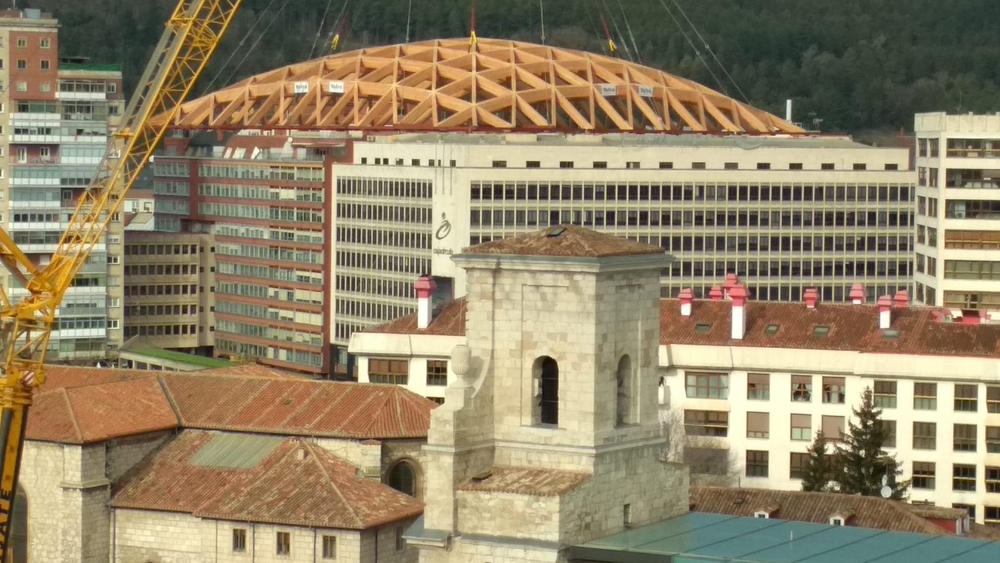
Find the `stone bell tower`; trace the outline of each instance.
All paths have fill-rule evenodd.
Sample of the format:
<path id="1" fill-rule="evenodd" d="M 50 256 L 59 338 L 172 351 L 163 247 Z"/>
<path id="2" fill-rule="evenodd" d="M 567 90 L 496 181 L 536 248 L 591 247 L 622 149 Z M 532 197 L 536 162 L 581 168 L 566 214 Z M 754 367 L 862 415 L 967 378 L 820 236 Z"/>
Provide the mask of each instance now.
<path id="1" fill-rule="evenodd" d="M 455 348 L 451 367 L 460 379 L 447 389 L 445 403 L 433 413 L 426 454 L 427 503 L 422 526 L 407 533 L 408 541 L 421 547 L 421 562 L 514 561 L 562 561 L 568 546 L 623 531 L 625 527 L 655 522 L 687 510 L 688 480 L 685 468 L 660 461 L 663 444 L 657 415 L 659 328 L 659 272 L 670 260 L 661 249 L 573 226 L 560 226 L 536 233 L 470 247 L 452 259 L 467 271 L 467 345 Z"/>

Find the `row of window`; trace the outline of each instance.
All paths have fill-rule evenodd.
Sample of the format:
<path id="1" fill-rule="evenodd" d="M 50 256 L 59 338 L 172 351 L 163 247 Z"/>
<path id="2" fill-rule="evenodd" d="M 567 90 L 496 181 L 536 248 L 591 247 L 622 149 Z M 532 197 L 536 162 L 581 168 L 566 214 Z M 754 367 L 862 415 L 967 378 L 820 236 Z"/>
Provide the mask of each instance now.
<path id="1" fill-rule="evenodd" d="M 729 183 L 714 184 L 624 183 L 612 184 L 592 183 L 501 182 L 471 182 L 470 197 L 473 201 L 487 200 L 518 201 L 635 201 L 693 202 L 714 201 L 745 202 L 834 202 L 903 203 L 910 202 L 914 192 L 910 186 L 891 184 L 867 185 L 808 185 Z"/>
<path id="2" fill-rule="evenodd" d="M 195 255 L 206 250 L 204 248 L 194 244 L 129 244 L 124 247 L 124 255 L 146 256 L 151 255 Z M 216 252 L 213 246 L 208 252 L 212 253 Z"/>
<path id="3" fill-rule="evenodd" d="M 296 303 L 319 305 L 323 304 L 323 292 L 304 289 L 298 289 L 276 288 L 268 286 L 254 284 L 227 282 L 218 282 L 216 289 L 217 294 L 242 296 Z"/>
<path id="4" fill-rule="evenodd" d="M 640 209 L 553 209 L 549 206 L 540 206 L 534 209 L 488 208 L 473 207 L 470 213 L 470 224 L 474 227 L 491 227 L 496 228 L 545 226 L 549 224 L 572 223 L 590 227 L 616 226 L 625 227 L 754 227 L 786 230 L 790 227 L 809 228 L 836 227 L 907 227 L 913 224 L 912 214 L 904 211 L 788 211 L 720 210 L 706 209 L 702 210 L 652 209 L 647 205 Z"/>
<path id="5" fill-rule="evenodd" d="M 368 370 L 369 381 L 373 383 L 401 385 L 406 386 L 409 380 L 409 361 L 405 359 L 370 359 Z M 448 382 L 448 372 L 447 361 L 439 360 L 427 360 L 426 386 L 446 386 Z"/>
<path id="6" fill-rule="evenodd" d="M 772 170 L 772 162 L 758 162 L 752 169 L 761 170 Z M 738 162 L 724 162 L 723 170 L 737 170 L 741 169 Z M 624 169 L 638 169 L 642 168 L 640 161 L 627 161 Z M 507 168 L 507 160 L 493 160 L 491 164 L 492 168 Z M 592 168 L 597 169 L 608 169 L 608 161 L 593 161 Z M 541 168 L 541 161 L 529 160 L 525 162 L 524 168 Z M 857 171 L 868 170 L 867 163 L 853 163 L 852 170 Z M 572 161 L 559 161 L 559 168 L 574 168 L 576 164 Z M 673 169 L 673 162 L 660 161 L 658 169 Z M 803 163 L 788 163 L 788 170 L 803 170 Z M 883 170 L 894 171 L 899 169 L 897 163 L 886 163 Z M 707 169 L 705 162 L 692 162 L 692 169 Z M 835 163 L 821 163 L 821 170 L 835 170 Z M 413 165 L 419 167 L 419 160 L 414 158 Z"/>
<path id="7" fill-rule="evenodd" d="M 337 315 L 365 320 L 389 321 L 415 312 L 413 307 L 400 304 L 392 304 L 373 302 L 369 299 L 346 299 L 338 297 L 336 301 L 336 311 Z"/>
<path id="8" fill-rule="evenodd" d="M 324 171 L 321 164 L 313 166 L 287 166 L 267 164 L 240 164 L 242 165 L 214 163 L 210 164 L 199 164 L 198 169 L 201 178 L 222 178 L 268 180 L 282 180 L 308 182 L 322 182 L 324 178 Z M 155 176 L 166 176 L 172 174 L 161 174 L 159 166 L 160 161 L 156 161 Z"/>
<path id="9" fill-rule="evenodd" d="M 433 190 L 432 185 L 429 181 L 409 180 L 402 180 L 383 178 L 365 178 L 343 177 L 336 180 L 336 191 L 338 195 L 351 195 L 372 198 L 398 199 L 402 198 L 431 200 Z"/>
<path id="10" fill-rule="evenodd" d="M 298 269 L 286 268 L 275 266 L 264 266 L 248 264 L 224 262 L 220 261 L 217 266 L 217 273 L 225 275 L 232 275 L 259 280 L 269 280 L 287 282 L 292 282 L 322 286 L 324 273 Z"/>
<path id="11" fill-rule="evenodd" d="M 280 261 L 307 264 L 322 264 L 324 260 L 324 254 L 320 251 L 316 251 L 284 248 L 279 246 L 269 245 L 236 244 L 218 241 L 217 246 L 219 255 L 232 256 L 236 257 Z"/>
<path id="12" fill-rule="evenodd" d="M 945 260 L 944 263 L 944 279 L 950 279 L 975 280 L 1000 280 L 1000 261 Z M 928 271 L 928 274 L 935 275 L 934 272 Z"/>
<path id="13" fill-rule="evenodd" d="M 237 553 L 246 553 L 248 548 L 248 530 L 244 528 L 233 528 L 232 533 L 232 552 Z M 321 557 L 325 560 L 337 560 L 337 536 L 321 535 Z M 291 537 L 290 532 L 278 531 L 275 538 L 275 554 L 281 556 L 291 556 Z M 397 526 L 395 530 L 395 548 L 398 552 L 406 547 L 403 538 L 403 526 Z"/>
<path id="14" fill-rule="evenodd" d="M 750 260 L 739 264 L 743 267 L 736 271 L 751 284 L 755 278 L 822 278 L 830 282 L 837 278 L 875 277 L 898 276 L 908 278 L 911 263 L 905 260 L 869 260 L 865 261 L 837 260 Z M 669 267 L 662 270 L 663 277 L 698 277 L 703 276 L 719 278 L 720 265 L 729 261 L 697 260 L 673 260 Z"/>
<path id="15" fill-rule="evenodd" d="M 148 275 L 163 276 L 182 276 L 195 275 L 204 271 L 204 267 L 200 267 L 196 264 L 141 264 L 137 265 L 129 265 L 125 266 L 125 275 L 130 276 L 144 276 Z M 210 269 L 214 272 L 214 267 Z"/>
<path id="16" fill-rule="evenodd" d="M 323 355 L 319 352 L 298 350 L 286 348 L 276 344 L 267 346 L 239 340 L 239 335 L 230 335 L 222 333 L 216 334 L 215 347 L 216 352 L 233 354 L 247 359 L 264 358 L 297 364 L 304 367 L 316 368 L 323 365 Z"/>
<path id="17" fill-rule="evenodd" d="M 165 305 L 133 305 L 124 307 L 124 318 L 152 316 L 161 316 L 165 315 L 184 316 L 195 315 L 204 312 L 204 307 L 200 307 L 195 304 L 169 304 Z"/>
<path id="18" fill-rule="evenodd" d="M 255 304 L 224 300 L 219 300 L 215 309 L 217 312 L 260 319 L 308 325 L 318 328 L 322 325 L 322 314 L 317 312 L 303 311 Z"/>
<path id="19" fill-rule="evenodd" d="M 130 285 L 126 287 L 124 292 L 126 296 L 159 296 L 182 295 L 196 295 L 200 293 L 204 293 L 204 287 L 196 284 L 143 284 L 139 285 Z M 210 288 L 211 292 L 215 288 Z"/>
<path id="20" fill-rule="evenodd" d="M 218 331 L 235 335 L 239 335 L 269 340 L 276 340 L 299 345 L 317 347 L 323 345 L 323 336 L 318 332 L 314 333 L 306 332 L 301 329 L 290 329 L 268 326 L 262 324 L 233 321 L 226 319 L 217 319 L 216 323 Z M 321 326 L 310 327 L 321 332 Z"/>
<path id="21" fill-rule="evenodd" d="M 125 338 L 130 338 L 134 336 L 181 336 L 194 335 L 204 332 L 204 327 L 191 324 L 154 324 L 156 325 L 145 324 L 141 325 L 129 324 L 125 326 L 124 333 Z M 214 331 L 215 327 L 210 327 L 210 332 Z"/>
<path id="22" fill-rule="evenodd" d="M 401 223 L 416 224 L 431 224 L 431 207 L 415 207 L 411 205 L 374 204 L 362 203 L 336 203 L 336 214 L 339 220 L 376 221 L 387 222 L 397 224 Z"/>
<path id="23" fill-rule="evenodd" d="M 204 183 L 198 186 L 198 192 L 201 196 L 233 199 L 274 200 L 321 203 L 325 201 L 325 195 L 324 190 L 304 187 L 269 186 L 253 185 Z M 183 193 L 177 195 L 187 195 L 189 190 L 185 189 Z"/>
<path id="24" fill-rule="evenodd" d="M 251 206 L 242 204 L 214 203 L 200 203 L 198 209 L 199 213 L 204 216 L 226 217 L 248 219 L 323 224 L 325 212 L 321 209 L 305 209 L 290 207 Z"/>
<path id="25" fill-rule="evenodd" d="M 692 398 L 707 398 L 728 399 L 730 374 L 723 373 L 687 371 L 685 375 L 686 396 Z M 953 409 L 957 412 L 979 412 L 979 385 L 955 383 Z M 914 386 L 913 410 L 937 410 L 938 383 L 916 382 Z M 873 388 L 873 397 L 876 406 L 883 409 L 897 409 L 897 382 L 890 380 L 875 380 Z M 747 400 L 770 401 L 770 373 L 747 373 Z M 844 404 L 845 400 L 844 391 L 845 377 L 822 376 L 823 403 Z M 794 402 L 812 402 L 813 375 L 791 375 L 790 399 Z M 1000 386 L 987 385 L 986 390 L 986 413 L 1000 413 Z"/>
<path id="26" fill-rule="evenodd" d="M 774 283 L 750 282 L 746 284 L 752 300 L 784 301 L 801 302 L 805 289 L 818 289 L 821 301 L 828 302 L 842 303 L 848 300 L 852 285 L 843 283 L 836 284 L 811 282 L 807 284 L 803 282 L 794 284 L 786 283 Z M 662 298 L 678 298 L 681 289 L 692 289 L 696 298 L 708 298 L 711 287 L 717 285 L 717 280 L 723 277 L 718 275 L 711 278 L 702 279 L 692 283 L 662 283 L 660 293 Z M 895 295 L 900 289 L 909 289 L 906 285 L 895 285 L 866 283 L 865 287 L 868 294 L 867 299 L 872 299 L 877 295 Z"/>

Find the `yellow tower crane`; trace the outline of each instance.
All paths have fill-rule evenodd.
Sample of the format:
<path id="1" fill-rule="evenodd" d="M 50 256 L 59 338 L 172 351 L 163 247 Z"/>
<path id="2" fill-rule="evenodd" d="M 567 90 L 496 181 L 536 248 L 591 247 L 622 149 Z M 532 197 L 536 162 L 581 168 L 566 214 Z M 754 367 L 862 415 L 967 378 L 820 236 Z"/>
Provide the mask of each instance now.
<path id="1" fill-rule="evenodd" d="M 127 107 L 122 125 L 116 133 L 90 187 L 82 196 L 49 264 L 40 269 L 18 248 L 10 234 L 0 228 L 0 260 L 29 294 L 18 302 L 11 302 L 5 289 L 0 288 L 0 417 L 0 559 L 6 560 L 13 504 L 16 492 L 28 413 L 34 388 L 45 383 L 44 361 L 59 306 L 67 289 L 95 245 L 99 243 L 113 216 L 122 207 L 125 196 L 146 164 L 217 47 L 243 0 L 180 0 Z M 153 121 L 152 116 L 168 117 Z"/>

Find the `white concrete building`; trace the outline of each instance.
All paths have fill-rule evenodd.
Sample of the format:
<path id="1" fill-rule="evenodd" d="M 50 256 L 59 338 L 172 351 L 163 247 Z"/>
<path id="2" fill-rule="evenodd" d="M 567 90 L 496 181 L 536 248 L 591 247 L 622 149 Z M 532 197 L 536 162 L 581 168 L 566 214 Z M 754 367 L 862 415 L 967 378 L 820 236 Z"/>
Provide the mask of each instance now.
<path id="1" fill-rule="evenodd" d="M 432 403 L 402 389 L 304 380 L 256 366 L 238 366 L 189 374 L 48 366 L 48 383 L 38 394 L 29 422 L 12 529 L 12 563 L 34 561 L 204 563 L 220 561 L 297 562 L 328 561 L 414 563 L 418 554 L 401 539 L 404 531 L 423 510 L 424 471 L 420 448 L 425 441 Z"/>
<path id="2" fill-rule="evenodd" d="M 915 298 L 918 302 L 946 307 L 955 316 L 961 316 L 971 323 L 1000 310 L 1000 115 L 948 115 L 944 113 L 928 113 L 915 116 L 915 131 L 917 138 L 917 226 L 915 276 Z"/>
<path id="3" fill-rule="evenodd" d="M 371 136 L 366 142 L 354 142 L 350 162 L 333 164 L 328 172 L 336 195 L 329 264 L 335 279 L 331 309 L 333 344 L 346 345 L 352 332 L 414 312 L 413 278 L 423 274 L 435 276 L 439 294 L 459 298 L 465 291 L 464 273 L 449 258 L 467 246 L 529 232 L 551 225 L 573 224 L 658 246 L 678 258 L 661 273 L 661 297 L 676 296 L 682 287 L 693 288 L 697 296 L 705 296 L 712 283 L 730 273 L 740 274 L 754 298 L 798 302 L 805 287 L 817 287 L 825 301 L 845 302 L 852 283 L 864 283 L 871 297 L 912 287 L 914 181 L 906 149 L 869 147 L 840 137 L 812 137 L 625 134 L 410 134 Z"/>
<path id="4" fill-rule="evenodd" d="M 1000 524 L 1000 337 L 1000 325 L 955 323 L 942 309 L 907 306 L 905 293 L 881 306 L 863 301 L 864 289 L 856 292 L 858 304 L 829 304 L 810 296 L 807 303 L 748 301 L 734 293 L 724 301 L 722 286 L 715 293 L 719 299 L 660 300 L 659 374 L 662 379 L 661 406 L 665 420 L 682 421 L 689 436 L 705 437 L 734 456 L 742 486 L 794 490 L 800 487 L 798 473 L 815 431 L 822 428 L 829 437 L 839 435 L 866 385 L 873 388 L 884 419 L 894 430 L 893 452 L 902 464 L 904 479 L 914 479 L 909 500 L 968 509 L 979 523 Z M 427 370 L 448 361 L 448 349 L 465 342 L 473 310 L 463 299 L 428 308 L 437 312 L 431 320 L 408 316 L 353 336 L 349 351 L 358 356 L 360 381 L 395 382 L 439 400 L 444 395 Z M 730 291 L 738 280 L 728 280 L 724 290 Z M 448 372 L 448 382 L 456 380 L 452 368 Z"/>

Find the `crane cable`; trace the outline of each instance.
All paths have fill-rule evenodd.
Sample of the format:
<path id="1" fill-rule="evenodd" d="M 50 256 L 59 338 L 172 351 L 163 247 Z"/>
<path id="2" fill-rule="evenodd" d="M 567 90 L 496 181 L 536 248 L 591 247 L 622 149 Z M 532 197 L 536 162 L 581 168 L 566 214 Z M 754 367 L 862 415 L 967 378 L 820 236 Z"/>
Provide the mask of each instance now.
<path id="1" fill-rule="evenodd" d="M 328 2 L 322 16 L 313 41 L 307 60 L 311 60 L 313 56 L 323 30 L 328 14 L 334 0 L 328 0 Z"/>
<path id="2" fill-rule="evenodd" d="M 539 0 L 540 16 L 541 41 L 541 43 L 544 47 L 546 38 L 545 37 L 544 9 L 544 0 Z"/>
<path id="3" fill-rule="evenodd" d="M 691 48 L 694 50 L 697 57 L 702 63 L 711 76 L 722 91 L 723 94 L 727 94 L 727 90 L 724 83 L 719 78 L 701 54 L 701 52 L 690 38 L 679 21 L 667 5 L 665 0 L 659 0 L 660 4 L 664 7 L 668 14 L 678 27 L 678 29 Z"/>
<path id="4" fill-rule="evenodd" d="M 229 83 L 254 51 L 273 24 L 277 21 L 280 15 L 289 3 L 289 0 L 284 0 L 281 6 L 268 23 L 264 30 L 259 34 L 254 42 L 237 65 L 233 69 L 224 83 Z"/>
<path id="5" fill-rule="evenodd" d="M 750 103 L 748 98 L 711 48 L 710 46 L 676 0 L 672 0 L 673 4 L 675 5 L 710 55 L 717 64 L 722 70 L 726 76 L 746 103 Z"/>
<path id="6" fill-rule="evenodd" d="M 405 43 L 409 44 L 410 40 L 410 28 L 411 22 L 412 4 L 412 0 L 408 0 L 407 19 L 406 29 L 405 34 Z"/>
<path id="7" fill-rule="evenodd" d="M 607 6 L 605 0 L 601 0 L 601 2 L 604 7 L 604 11 L 607 15 L 611 22 L 614 28 L 621 43 L 623 49 L 630 62 L 634 62 L 632 55 L 629 49 L 627 44 L 622 40 L 624 37 L 615 19 L 611 15 L 610 11 Z"/>
<path id="8" fill-rule="evenodd" d="M 636 58 L 639 64 L 642 64 L 641 56 L 630 25 L 625 12 L 622 2 L 622 0 L 617 0 L 623 17 L 623 20 L 634 50 Z"/>
<path id="9" fill-rule="evenodd" d="M 204 90 L 206 92 L 212 92 L 212 88 L 229 64 L 240 50 L 250 36 L 264 17 L 270 10 L 277 0 L 272 0 L 259 15 L 257 19 L 246 33 L 237 46 L 233 50 L 228 59 L 220 66 L 219 70 L 208 84 Z"/>

